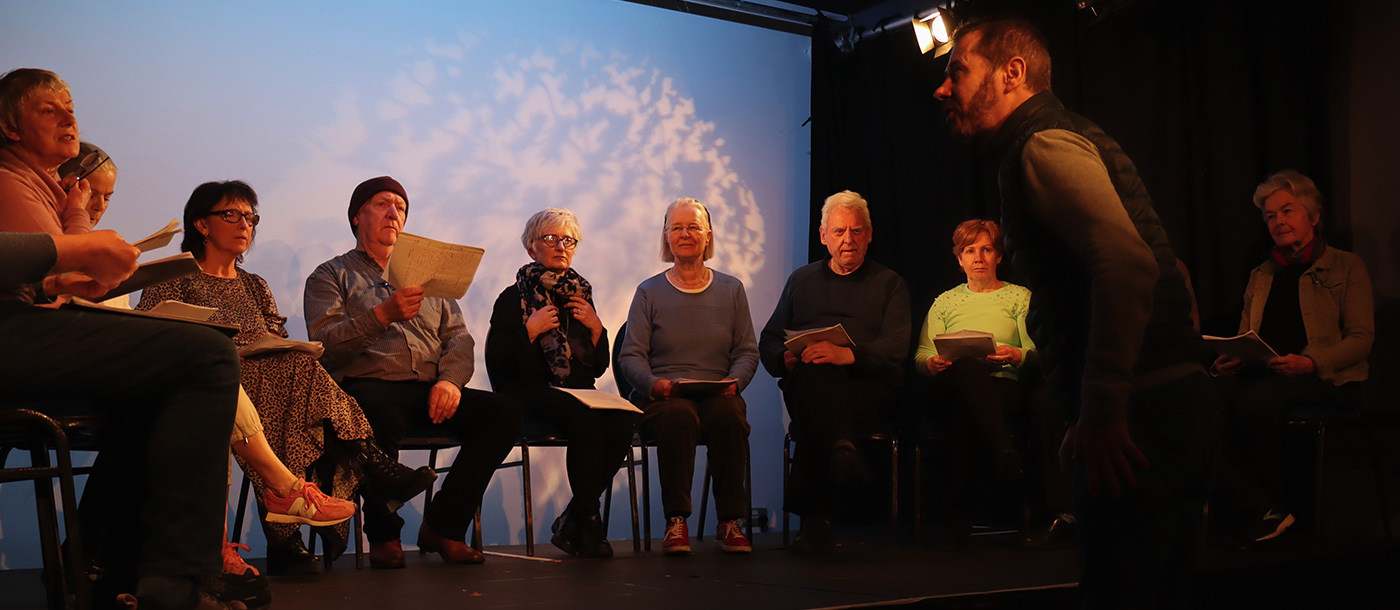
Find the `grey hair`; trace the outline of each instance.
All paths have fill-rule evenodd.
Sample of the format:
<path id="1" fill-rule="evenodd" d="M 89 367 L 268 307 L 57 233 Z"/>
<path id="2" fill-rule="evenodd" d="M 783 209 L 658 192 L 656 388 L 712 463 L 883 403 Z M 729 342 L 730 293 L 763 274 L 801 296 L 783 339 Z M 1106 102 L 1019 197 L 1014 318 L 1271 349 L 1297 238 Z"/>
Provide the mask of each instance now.
<path id="1" fill-rule="evenodd" d="M 853 211 L 859 213 L 866 228 L 871 229 L 871 219 L 867 201 L 858 193 L 849 190 L 845 190 L 830 196 L 826 199 L 821 211 L 821 227 L 826 228 L 830 214 L 833 210 L 842 209 Z"/>
<path id="2" fill-rule="evenodd" d="M 695 198 L 681 197 L 669 204 L 664 213 L 660 247 L 661 258 L 663 262 L 675 262 L 675 257 L 670 248 L 667 238 L 671 212 L 682 207 L 690 207 L 700 210 L 700 220 L 704 230 L 709 236 L 706 246 L 702 254 L 702 260 L 710 260 L 714 256 L 715 246 L 709 212 L 706 206 Z"/>
<path id="3" fill-rule="evenodd" d="M 1313 180 L 1294 170 L 1286 169 L 1277 172 L 1267 177 L 1264 182 L 1257 186 L 1253 195 L 1253 204 L 1263 212 L 1266 199 L 1281 190 L 1289 192 L 1299 201 L 1308 214 L 1311 221 L 1318 221 L 1322 216 L 1321 195 Z"/>
<path id="4" fill-rule="evenodd" d="M 531 252 L 531 244 L 541 236 L 541 232 L 547 227 L 555 225 L 563 225 L 574 239 L 581 241 L 581 229 L 576 217 L 570 210 L 550 207 L 537 212 L 528 219 L 521 237 L 521 241 L 527 252 Z"/>
<path id="5" fill-rule="evenodd" d="M 41 90 L 54 91 L 65 91 L 70 88 L 55 72 L 33 68 L 18 68 L 0 75 L 0 129 L 18 132 L 24 103 L 36 92 Z M 0 136 L 0 146 L 9 146 L 12 142 L 6 137 Z"/>

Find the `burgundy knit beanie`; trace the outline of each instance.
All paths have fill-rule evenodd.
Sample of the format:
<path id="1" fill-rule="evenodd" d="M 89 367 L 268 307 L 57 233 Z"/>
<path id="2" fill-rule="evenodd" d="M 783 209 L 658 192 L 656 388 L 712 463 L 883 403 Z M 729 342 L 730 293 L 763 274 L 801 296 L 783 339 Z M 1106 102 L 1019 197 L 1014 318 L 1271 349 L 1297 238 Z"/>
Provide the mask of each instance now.
<path id="1" fill-rule="evenodd" d="M 357 235 L 357 230 L 353 221 L 361 207 L 371 198 L 378 193 L 386 191 L 397 194 L 404 199 L 406 207 L 408 203 L 408 198 L 402 185 L 392 177 L 386 175 L 366 180 L 358 185 L 354 190 L 350 199 L 348 214 L 353 234 Z"/>

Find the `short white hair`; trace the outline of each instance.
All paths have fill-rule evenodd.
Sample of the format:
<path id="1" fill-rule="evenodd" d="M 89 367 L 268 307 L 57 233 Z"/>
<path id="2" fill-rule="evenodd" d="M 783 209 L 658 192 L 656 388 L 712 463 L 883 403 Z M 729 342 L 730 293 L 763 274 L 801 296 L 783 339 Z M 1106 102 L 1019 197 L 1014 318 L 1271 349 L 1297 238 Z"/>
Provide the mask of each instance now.
<path id="1" fill-rule="evenodd" d="M 532 252 L 531 247 L 532 243 L 541 236 L 541 232 L 549 226 L 562 225 L 572 238 L 581 241 L 581 229 L 576 217 L 570 210 L 550 207 L 537 212 L 528 219 L 521 237 L 522 244 L 528 252 Z"/>
<path id="2" fill-rule="evenodd" d="M 1320 220 L 1322 214 L 1321 199 L 1321 193 L 1312 180 L 1299 172 L 1289 169 L 1284 169 L 1269 176 L 1256 189 L 1253 196 L 1254 205 L 1263 212 L 1265 200 L 1280 190 L 1287 191 L 1295 197 L 1308 214 L 1310 222 Z"/>
<path id="3" fill-rule="evenodd" d="M 706 206 L 695 198 L 681 197 L 669 204 L 663 216 L 663 224 L 661 232 L 661 241 L 660 250 L 662 262 L 675 262 L 675 257 L 669 246 L 667 235 L 669 229 L 670 215 L 674 210 L 684 207 L 690 207 L 700 211 L 699 221 L 704 231 L 710 236 L 702 255 L 702 260 L 709 260 L 714 257 L 715 249 L 712 226 L 710 220 L 710 215 Z"/>
<path id="4" fill-rule="evenodd" d="M 871 229 L 871 219 L 867 201 L 858 193 L 847 189 L 827 197 L 821 211 L 821 227 L 826 228 L 830 214 L 833 210 L 842 209 L 857 212 L 863 220 L 864 225 L 867 229 Z"/>

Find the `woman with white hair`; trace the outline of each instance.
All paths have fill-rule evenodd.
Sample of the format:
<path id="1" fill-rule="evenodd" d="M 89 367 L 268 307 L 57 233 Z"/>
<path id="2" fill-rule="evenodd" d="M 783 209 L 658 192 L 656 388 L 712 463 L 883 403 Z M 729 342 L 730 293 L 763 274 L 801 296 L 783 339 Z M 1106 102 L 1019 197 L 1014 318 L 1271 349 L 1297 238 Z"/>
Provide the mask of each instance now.
<path id="1" fill-rule="evenodd" d="M 746 419 L 746 404 L 740 395 L 758 369 L 759 353 L 744 286 L 737 278 L 710 269 L 703 263 L 714 256 L 714 239 L 708 209 L 696 199 L 679 198 L 667 207 L 661 233 L 661 258 L 673 267 L 640 283 L 629 310 L 627 330 L 618 364 L 634 388 L 632 400 L 643 407 L 642 425 L 656 438 L 664 512 L 668 523 L 662 549 L 667 556 L 690 553 L 687 519 L 691 513 L 691 491 L 697 443 L 706 442 L 714 482 L 716 509 L 719 520 L 715 538 L 724 552 L 747 553 L 753 548 L 741 529 L 748 502 L 744 484 L 750 427 Z M 682 380 L 728 382 L 720 387 L 687 389 Z"/>
<path id="2" fill-rule="evenodd" d="M 571 556 L 607 558 L 613 556 L 600 515 L 600 499 L 631 446 L 632 413 L 609 409 L 592 409 L 571 395 L 555 388 L 594 389 L 596 379 L 607 370 L 610 352 L 606 330 L 593 307 L 591 284 L 570 266 L 582 233 L 576 217 L 568 209 L 547 208 L 530 217 L 520 240 L 532 260 L 518 270 L 515 283 L 505 288 L 494 304 L 486 346 L 486 363 L 493 390 L 516 398 L 527 406 L 526 429 L 537 427 L 561 430 L 567 438 L 567 472 L 573 498 L 553 526 L 552 544 Z"/>
<path id="3" fill-rule="evenodd" d="M 1275 173 L 1256 188 L 1253 199 L 1263 216 L 1274 245 L 1268 259 L 1252 271 L 1245 292 L 1239 333 L 1256 332 L 1278 355 L 1259 367 L 1249 367 L 1239 359 L 1222 354 L 1215 360 L 1213 371 L 1231 378 L 1224 384 L 1226 424 L 1228 511 L 1249 518 L 1248 541 L 1260 542 L 1280 536 L 1295 520 L 1282 503 L 1280 446 L 1284 415 L 1291 407 L 1313 405 L 1336 409 L 1349 408 L 1359 396 L 1359 384 L 1369 376 L 1367 359 L 1374 339 L 1374 308 L 1371 284 L 1365 264 L 1357 255 L 1328 245 L 1317 229 L 1321 219 L 1320 193 L 1311 179 L 1291 169 Z"/>
<path id="4" fill-rule="evenodd" d="M 89 232 L 93 223 L 87 208 L 90 188 L 86 179 L 62 184 L 56 169 L 66 161 L 78 155 L 80 144 L 72 97 L 67 84 L 51 71 L 22 67 L 0 75 L 0 136 L 0 230 L 25 233 L 78 234 Z"/>

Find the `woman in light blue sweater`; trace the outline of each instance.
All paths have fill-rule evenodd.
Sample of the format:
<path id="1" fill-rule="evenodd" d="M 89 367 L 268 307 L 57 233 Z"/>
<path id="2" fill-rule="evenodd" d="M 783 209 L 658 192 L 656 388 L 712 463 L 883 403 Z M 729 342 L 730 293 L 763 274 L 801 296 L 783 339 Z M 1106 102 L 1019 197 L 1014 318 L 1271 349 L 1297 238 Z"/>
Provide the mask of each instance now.
<path id="1" fill-rule="evenodd" d="M 690 553 L 687 519 L 691 512 L 691 496 L 696 444 L 706 442 L 715 485 L 716 511 L 720 520 L 715 538 L 724 552 L 749 553 L 752 546 L 740 527 L 747 510 L 747 494 L 744 486 L 750 429 L 741 393 L 753 377 L 760 357 L 743 283 L 736 278 L 707 268 L 703 262 L 714 256 L 714 239 L 708 209 L 696 199 L 681 198 L 668 205 L 662 230 L 661 257 L 673 267 L 640 283 L 633 299 L 619 361 L 624 376 L 633 386 L 632 400 L 643 408 L 642 425 L 656 438 L 664 512 L 668 522 L 662 551 L 670 556 Z M 725 384 L 689 384 L 685 381 L 719 381 Z"/>

